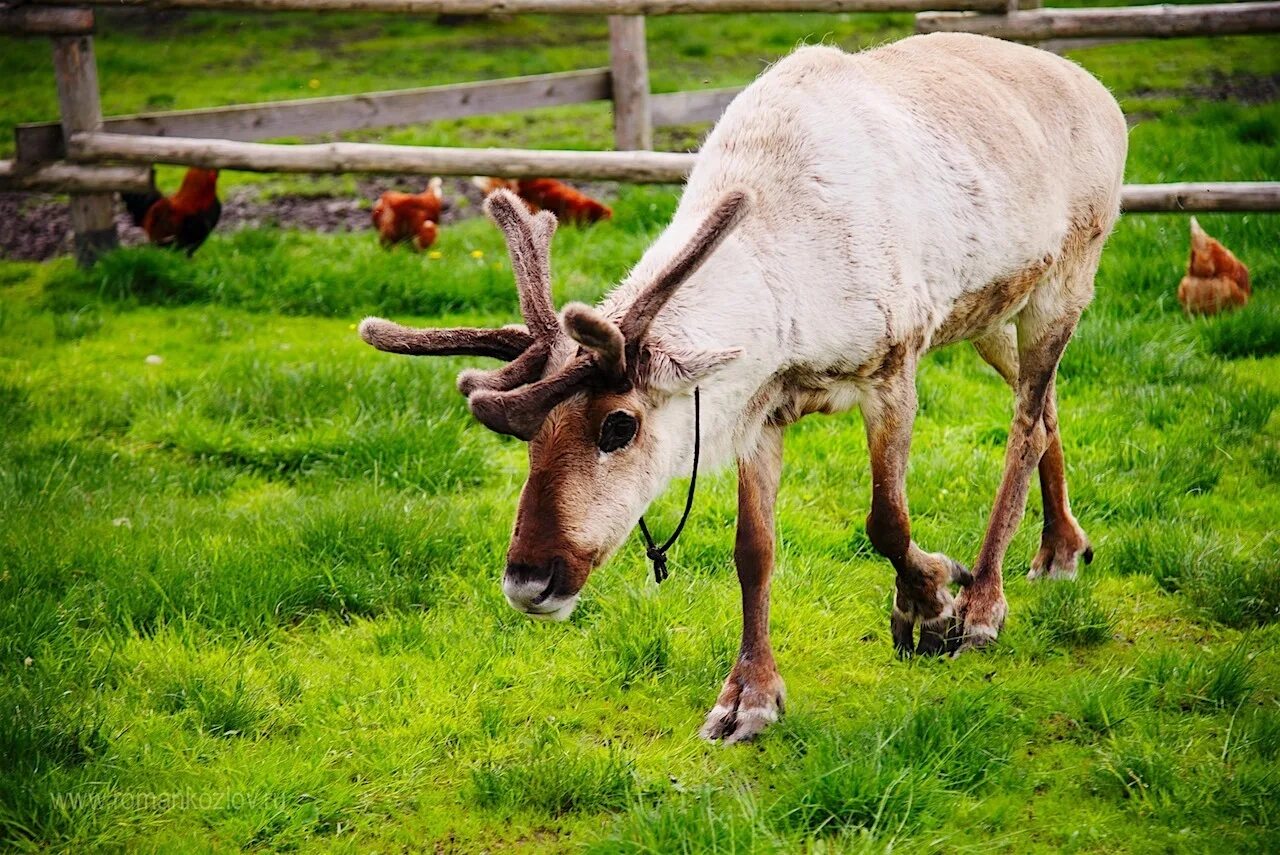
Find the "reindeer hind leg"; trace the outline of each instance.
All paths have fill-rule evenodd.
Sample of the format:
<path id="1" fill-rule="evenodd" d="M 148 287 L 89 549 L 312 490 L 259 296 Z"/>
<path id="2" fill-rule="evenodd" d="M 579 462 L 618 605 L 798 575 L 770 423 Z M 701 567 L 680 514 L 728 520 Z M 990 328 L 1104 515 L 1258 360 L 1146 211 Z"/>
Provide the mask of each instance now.
<path id="1" fill-rule="evenodd" d="M 1003 594 L 1002 567 L 1005 552 L 1024 514 L 1031 471 L 1039 468 L 1046 507 L 1045 537 L 1049 555 L 1091 555 L 1088 544 L 1066 505 L 1066 488 L 1054 397 L 1058 365 L 1083 310 L 1092 295 L 1093 279 L 1102 242 L 1092 238 L 1083 251 L 1049 274 L 1016 319 L 1017 363 L 1014 416 L 1009 434 L 1004 471 L 975 567 L 973 584 L 956 599 L 956 610 L 963 622 L 964 647 L 980 647 L 996 639 L 1008 609 Z M 1008 330 L 1001 330 L 1002 339 L 975 342 L 980 353 L 1008 380 Z M 1029 575 L 1034 579 L 1046 565 L 1043 546 Z M 1068 575 L 1065 567 L 1053 575 Z"/>
<path id="2" fill-rule="evenodd" d="M 1057 416 L 1055 380 L 1048 393 L 1043 418 L 1047 441 L 1046 449 L 1038 465 L 1043 511 L 1043 527 L 1040 547 L 1031 562 L 1028 579 L 1033 580 L 1046 575 L 1052 578 L 1074 578 L 1078 561 L 1082 558 L 1085 564 L 1092 562 L 1093 552 L 1090 541 L 1071 511 L 1066 480 L 1064 455 Z M 1016 391 L 1019 366 L 1016 330 L 1011 324 L 972 342 L 976 351 Z"/>

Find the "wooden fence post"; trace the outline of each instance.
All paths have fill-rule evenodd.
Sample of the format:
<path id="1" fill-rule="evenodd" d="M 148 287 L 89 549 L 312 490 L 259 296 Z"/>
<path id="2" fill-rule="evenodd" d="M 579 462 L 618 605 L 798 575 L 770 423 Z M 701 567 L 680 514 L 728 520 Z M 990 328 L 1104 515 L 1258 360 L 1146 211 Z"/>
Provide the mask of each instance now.
<path id="1" fill-rule="evenodd" d="M 650 103 L 650 92 L 644 15 L 617 15 L 609 17 L 611 78 L 612 84 L 615 148 L 619 150 L 651 150 L 653 145 Z"/>
<path id="2" fill-rule="evenodd" d="M 64 137 L 68 139 L 75 133 L 99 131 L 102 125 L 96 64 L 91 35 L 53 37 L 53 59 Z M 119 245 L 114 223 L 114 199 L 111 193 L 82 193 L 70 195 L 70 216 L 74 235 L 76 260 L 82 266 L 91 266 L 100 255 Z"/>
<path id="3" fill-rule="evenodd" d="M 1020 10 L 1026 10 L 1040 8 L 1042 7 L 1042 0 L 1007 0 L 1007 7 L 1006 14 L 1018 12 Z M 1038 42 L 1032 42 L 1033 46 L 1044 48 L 1044 43 Z"/>

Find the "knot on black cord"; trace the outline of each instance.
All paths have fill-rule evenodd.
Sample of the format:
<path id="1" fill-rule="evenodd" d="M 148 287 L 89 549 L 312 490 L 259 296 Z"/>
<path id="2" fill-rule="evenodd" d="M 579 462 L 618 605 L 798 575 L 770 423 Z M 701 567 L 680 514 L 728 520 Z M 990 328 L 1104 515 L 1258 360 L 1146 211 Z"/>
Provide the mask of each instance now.
<path id="1" fill-rule="evenodd" d="M 693 391 L 694 405 L 694 431 L 693 464 L 684 511 L 674 531 L 664 544 L 658 545 L 652 535 L 642 514 L 639 520 L 639 527 L 646 545 L 646 555 L 653 564 L 655 582 L 660 583 L 668 577 L 668 565 L 666 552 L 677 541 L 691 513 L 696 487 L 700 448 L 700 389 L 696 386 Z"/>
<path id="2" fill-rule="evenodd" d="M 668 576 L 667 557 L 665 551 L 655 547 L 649 547 L 646 552 L 647 556 L 653 565 L 655 582 L 661 584 Z"/>

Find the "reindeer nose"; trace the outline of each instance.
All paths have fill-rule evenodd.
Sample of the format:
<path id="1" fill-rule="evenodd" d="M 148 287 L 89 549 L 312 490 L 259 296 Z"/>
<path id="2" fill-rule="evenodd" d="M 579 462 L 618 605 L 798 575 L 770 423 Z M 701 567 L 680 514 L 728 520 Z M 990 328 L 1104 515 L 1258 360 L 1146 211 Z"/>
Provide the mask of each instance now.
<path id="1" fill-rule="evenodd" d="M 509 598 L 535 606 L 546 600 L 556 583 L 556 561 L 542 566 L 527 563 L 513 562 L 508 563 L 504 578 L 504 592 Z"/>
<path id="2" fill-rule="evenodd" d="M 562 580 L 567 565 L 562 558 L 556 557 L 544 564 L 535 564 L 511 561 L 507 565 L 502 585 L 504 594 L 509 604 L 517 610 L 534 617 L 554 619 L 562 619 L 568 616 L 577 600 L 576 595 L 566 596 L 556 594 L 558 585 Z"/>

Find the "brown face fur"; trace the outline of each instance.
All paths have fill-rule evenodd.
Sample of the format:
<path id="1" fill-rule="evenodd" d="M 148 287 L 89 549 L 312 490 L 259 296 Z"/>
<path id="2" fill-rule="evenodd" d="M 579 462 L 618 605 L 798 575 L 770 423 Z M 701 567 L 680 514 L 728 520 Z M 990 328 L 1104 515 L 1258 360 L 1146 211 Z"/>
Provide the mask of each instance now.
<path id="1" fill-rule="evenodd" d="M 636 391 L 624 393 L 601 392 L 578 395 L 553 410 L 529 445 L 529 476 L 522 491 L 508 554 L 508 564 L 541 569 L 560 559 L 550 593 L 557 597 L 572 597 L 580 591 L 592 570 L 606 559 L 626 536 L 633 522 L 625 497 L 636 498 L 637 469 L 647 469 L 644 458 L 649 438 L 646 431 L 644 405 Z M 630 444 L 611 452 L 602 452 L 597 445 L 605 418 L 619 410 L 637 417 L 638 430 Z"/>

